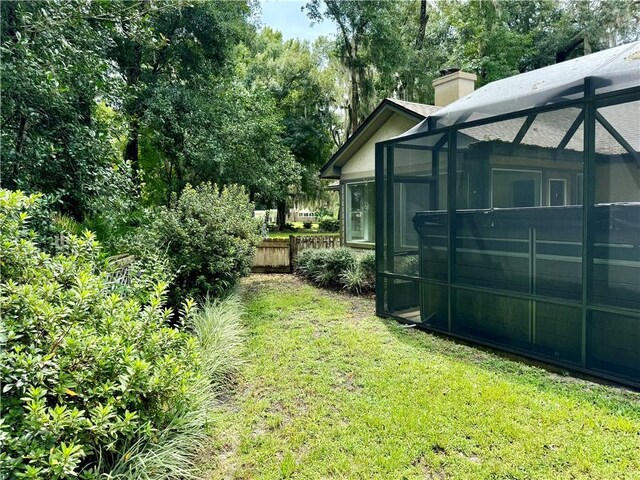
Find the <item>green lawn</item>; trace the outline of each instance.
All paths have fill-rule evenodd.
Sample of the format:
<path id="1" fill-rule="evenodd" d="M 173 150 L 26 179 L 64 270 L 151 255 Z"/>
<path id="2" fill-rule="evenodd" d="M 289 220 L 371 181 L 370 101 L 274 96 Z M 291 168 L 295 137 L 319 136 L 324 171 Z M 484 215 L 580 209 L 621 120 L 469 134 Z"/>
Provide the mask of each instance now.
<path id="1" fill-rule="evenodd" d="M 255 275 L 244 282 L 249 336 L 246 365 L 233 395 L 224 402 L 213 423 L 215 446 L 210 462 L 210 478 L 387 479 L 505 479 L 640 478 L 640 394 L 561 375 L 374 317 L 372 299 L 360 299 L 311 287 L 290 275 Z"/>

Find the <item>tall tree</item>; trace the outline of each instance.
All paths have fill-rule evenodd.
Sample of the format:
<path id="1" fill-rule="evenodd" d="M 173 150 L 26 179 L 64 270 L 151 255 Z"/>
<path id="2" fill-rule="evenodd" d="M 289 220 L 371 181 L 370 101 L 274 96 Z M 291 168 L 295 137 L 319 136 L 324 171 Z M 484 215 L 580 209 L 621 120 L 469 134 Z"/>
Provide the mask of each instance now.
<path id="1" fill-rule="evenodd" d="M 322 3 L 318 0 L 313 0 L 306 5 L 309 17 L 316 20 L 328 18 L 335 22 L 338 28 L 336 44 L 337 55 L 347 68 L 349 75 L 349 96 L 346 108 L 346 137 L 350 136 L 370 111 L 375 100 L 374 75 L 378 74 L 388 77 L 393 75 L 398 65 L 403 63 L 405 49 L 397 31 L 397 26 L 393 20 L 398 16 L 397 11 L 400 7 L 400 3 L 384 1 L 326 0 Z"/>
<path id="2" fill-rule="evenodd" d="M 3 187 L 43 192 L 58 198 L 61 209 L 79 219 L 92 209 L 92 204 L 98 197 L 112 196 L 128 188 L 126 176 L 120 175 L 127 166 L 120 161 L 114 142 L 119 135 L 118 124 L 104 115 L 104 104 L 115 104 L 121 92 L 119 83 L 106 59 L 110 39 L 101 21 L 112 14 L 112 4 L 79 0 L 64 2 L 42 0 L 31 2 L 1 2 L 2 84 L 1 174 Z"/>
<path id="3" fill-rule="evenodd" d="M 265 88 L 270 94 L 282 115 L 282 130 L 281 137 L 283 144 L 291 153 L 301 177 L 289 186 L 289 195 L 278 200 L 277 204 L 279 225 L 283 225 L 286 212 L 292 196 L 303 195 L 312 197 L 317 194 L 320 186 L 316 173 L 330 153 L 332 143 L 329 131 L 333 118 L 330 108 L 330 93 L 322 82 L 319 62 L 321 58 L 313 53 L 309 44 L 298 40 L 283 41 L 281 34 L 265 27 L 255 38 L 250 47 L 251 56 L 248 60 L 246 72 L 246 83 L 252 88 Z"/>
<path id="4" fill-rule="evenodd" d="M 127 93 L 123 106 L 129 121 L 129 133 L 125 156 L 131 163 L 136 174 L 139 167 L 139 147 L 141 126 L 148 106 L 153 104 L 155 95 L 159 91 L 166 93 L 167 85 L 178 85 L 180 89 L 186 85 L 196 85 L 200 82 L 210 81 L 211 75 L 218 73 L 225 65 L 234 47 L 248 32 L 247 18 L 250 12 L 248 5 L 242 2 L 190 2 L 183 0 L 161 3 L 133 0 L 119 0 L 119 16 L 115 18 L 113 31 L 114 47 L 110 52 L 127 86 Z"/>

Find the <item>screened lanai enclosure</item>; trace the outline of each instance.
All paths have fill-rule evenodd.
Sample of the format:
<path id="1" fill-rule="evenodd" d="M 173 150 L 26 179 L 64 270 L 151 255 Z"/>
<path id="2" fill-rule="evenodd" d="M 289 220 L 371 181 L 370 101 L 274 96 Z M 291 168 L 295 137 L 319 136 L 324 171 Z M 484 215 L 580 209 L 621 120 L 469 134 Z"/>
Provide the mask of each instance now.
<path id="1" fill-rule="evenodd" d="M 392 317 L 423 327 L 640 387 L 640 41 L 491 83 L 441 110 L 398 138 L 376 144 L 376 202 L 377 314 Z"/>

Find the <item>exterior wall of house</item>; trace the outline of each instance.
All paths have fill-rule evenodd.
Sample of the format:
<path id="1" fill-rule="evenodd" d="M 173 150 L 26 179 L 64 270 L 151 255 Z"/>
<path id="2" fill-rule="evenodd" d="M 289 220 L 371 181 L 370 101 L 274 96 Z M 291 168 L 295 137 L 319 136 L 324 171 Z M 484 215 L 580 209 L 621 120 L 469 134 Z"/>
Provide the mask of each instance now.
<path id="1" fill-rule="evenodd" d="M 347 197 L 347 185 L 367 181 L 374 181 L 375 173 L 375 143 L 390 139 L 399 135 L 414 127 L 419 122 L 415 119 L 396 113 L 394 113 L 341 168 L 340 189 L 341 233 L 341 244 L 357 249 L 373 249 L 375 246 L 374 242 L 366 243 L 347 242 L 347 223 L 349 216 Z M 370 213 L 375 216 L 375 211 Z"/>
<path id="2" fill-rule="evenodd" d="M 395 112 L 371 137 L 341 168 L 341 181 L 345 181 L 353 179 L 374 178 L 375 162 L 375 143 L 393 138 L 407 131 L 416 125 L 418 121 Z"/>

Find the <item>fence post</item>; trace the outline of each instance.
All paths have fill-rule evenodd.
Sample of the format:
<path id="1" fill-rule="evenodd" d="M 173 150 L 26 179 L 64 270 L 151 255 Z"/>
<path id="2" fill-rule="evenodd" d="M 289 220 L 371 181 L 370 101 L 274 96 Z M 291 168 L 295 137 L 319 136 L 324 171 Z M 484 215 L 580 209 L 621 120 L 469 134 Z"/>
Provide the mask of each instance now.
<path id="1" fill-rule="evenodd" d="M 290 273 L 294 273 L 294 261 L 295 255 L 294 251 L 295 247 L 295 236 L 290 234 L 289 239 L 289 253 L 290 269 Z"/>

